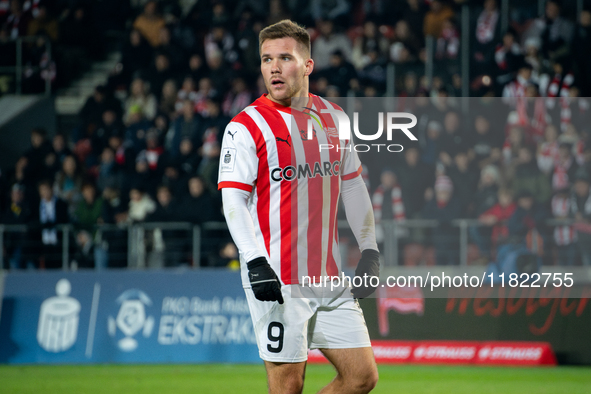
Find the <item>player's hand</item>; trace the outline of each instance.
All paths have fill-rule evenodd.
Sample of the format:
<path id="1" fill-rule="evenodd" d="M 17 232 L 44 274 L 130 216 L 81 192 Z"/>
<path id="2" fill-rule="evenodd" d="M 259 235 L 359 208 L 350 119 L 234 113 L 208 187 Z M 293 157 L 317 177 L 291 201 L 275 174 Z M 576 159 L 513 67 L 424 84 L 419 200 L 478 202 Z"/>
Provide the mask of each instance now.
<path id="1" fill-rule="evenodd" d="M 277 276 L 264 257 L 259 257 L 247 263 L 248 270 L 248 274 L 252 289 L 256 298 L 261 301 L 277 301 L 282 305 L 284 302 L 281 291 L 281 285 Z"/>
<path id="2" fill-rule="evenodd" d="M 375 279 L 371 282 L 371 276 L 379 277 L 379 252 L 371 249 L 362 250 L 362 256 L 355 271 L 355 276 L 361 278 L 361 280 L 357 279 L 353 283 L 361 283 L 361 286 L 353 286 L 352 293 L 355 298 L 361 299 L 370 296 L 376 289 L 378 285 Z M 370 285 L 373 282 L 375 286 Z"/>

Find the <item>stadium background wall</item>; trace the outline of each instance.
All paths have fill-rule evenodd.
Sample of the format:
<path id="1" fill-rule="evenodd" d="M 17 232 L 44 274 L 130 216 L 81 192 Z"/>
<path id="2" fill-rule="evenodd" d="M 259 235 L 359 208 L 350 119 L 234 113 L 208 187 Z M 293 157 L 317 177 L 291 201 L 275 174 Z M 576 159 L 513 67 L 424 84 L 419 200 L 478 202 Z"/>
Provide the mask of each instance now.
<path id="1" fill-rule="evenodd" d="M 380 308 L 379 301 L 375 299 L 361 300 L 371 339 L 423 340 L 516 341 L 538 341 L 550 343 L 560 364 L 591 364 L 591 338 L 588 331 L 591 326 L 591 305 L 588 298 L 558 298 L 536 299 L 517 301 L 506 298 L 495 299 L 425 298 L 404 302 L 404 306 Z"/>
<path id="2" fill-rule="evenodd" d="M 22 272 L 4 273 L 4 292 L 1 305 L 0 326 L 0 363 L 16 364 L 33 363 L 51 364 L 104 363 L 260 363 L 246 303 L 238 272 L 208 271 L 154 271 Z M 560 363 L 591 364 L 591 304 L 588 299 L 562 298 L 534 300 L 435 298 L 414 297 L 370 299 L 361 301 L 372 339 L 490 341 L 494 340 L 550 342 Z"/>

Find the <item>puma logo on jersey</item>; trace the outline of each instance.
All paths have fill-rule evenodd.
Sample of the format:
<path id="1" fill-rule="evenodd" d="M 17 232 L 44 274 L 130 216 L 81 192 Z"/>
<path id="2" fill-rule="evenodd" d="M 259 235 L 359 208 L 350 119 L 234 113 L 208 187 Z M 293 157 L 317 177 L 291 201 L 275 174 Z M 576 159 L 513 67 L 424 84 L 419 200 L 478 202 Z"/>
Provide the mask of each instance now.
<path id="1" fill-rule="evenodd" d="M 229 134 L 232 138 L 232 140 L 234 140 L 234 136 L 237 132 L 236 130 L 233 134 L 229 131 L 226 133 Z"/>
<path id="2" fill-rule="evenodd" d="M 276 137 L 276 141 L 279 142 L 285 142 L 290 148 L 291 146 L 288 140 L 289 140 L 289 134 L 286 139 L 283 139 L 279 137 Z"/>
<path id="3" fill-rule="evenodd" d="M 338 176 L 340 172 L 340 161 L 337 160 L 332 163 L 327 161 L 322 163 L 318 162 L 314 163 L 311 167 L 310 163 L 300 164 L 296 166 L 290 165 L 283 168 L 274 168 L 271 172 L 271 179 L 278 182 L 283 180 L 290 181 L 295 179 L 310 178 L 314 178 L 318 176 L 324 177 L 327 176 Z"/>

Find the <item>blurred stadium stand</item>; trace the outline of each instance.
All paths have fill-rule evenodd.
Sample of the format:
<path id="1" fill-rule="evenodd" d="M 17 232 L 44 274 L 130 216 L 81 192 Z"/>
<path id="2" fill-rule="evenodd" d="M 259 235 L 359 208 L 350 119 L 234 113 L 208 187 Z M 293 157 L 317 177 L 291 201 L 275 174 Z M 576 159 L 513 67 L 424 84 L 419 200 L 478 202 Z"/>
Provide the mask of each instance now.
<path id="1" fill-rule="evenodd" d="M 0 0 L 0 95 L 47 95 L 54 101 L 58 122 L 38 120 L 33 109 L 25 113 L 39 124 L 20 127 L 20 135 L 30 135 L 30 142 L 13 142 L 0 133 L 1 146 L 19 155 L 0 167 L 0 237 L 3 268 L 77 268 L 205 266 L 236 266 L 237 252 L 223 224 L 220 197 L 216 187 L 221 132 L 230 119 L 266 90 L 258 72 L 258 33 L 264 26 L 289 17 L 309 27 L 316 67 L 311 79 L 311 92 L 327 97 L 396 97 L 426 108 L 420 143 L 397 156 L 393 164 L 367 163 L 364 173 L 376 209 L 380 211 L 386 265 L 427 266 L 436 264 L 483 265 L 495 258 L 496 248 L 517 235 L 548 265 L 591 265 L 591 205 L 589 201 L 591 81 L 591 3 L 583 0 L 546 1 L 542 0 L 418 0 L 396 1 L 346 0 L 331 3 L 322 0 L 88 1 Z M 505 119 L 484 113 L 479 117 L 462 105 L 445 107 L 457 97 L 473 97 L 470 103 L 484 103 L 487 97 L 503 97 L 507 109 Z M 47 180 L 47 192 L 63 201 L 64 215 L 52 221 L 41 215 L 38 183 Z M 357 253 L 345 225 L 342 240 L 346 261 L 355 262 Z M 402 196 L 393 204 L 382 204 L 393 195 Z M 453 190 L 451 201 L 444 201 L 445 190 Z"/>

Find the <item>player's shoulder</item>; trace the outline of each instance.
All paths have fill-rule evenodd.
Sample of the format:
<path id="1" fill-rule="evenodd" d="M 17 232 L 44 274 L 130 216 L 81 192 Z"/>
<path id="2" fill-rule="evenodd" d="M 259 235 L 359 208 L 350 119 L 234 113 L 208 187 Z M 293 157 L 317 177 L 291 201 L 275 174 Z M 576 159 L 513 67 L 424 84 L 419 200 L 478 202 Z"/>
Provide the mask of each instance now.
<path id="1" fill-rule="evenodd" d="M 264 95 L 255 100 L 251 104 L 247 106 L 235 116 L 232 119 L 230 123 L 239 123 L 245 126 L 250 123 L 252 119 L 251 112 L 254 108 L 258 112 L 264 115 L 265 112 L 270 111 L 277 111 L 268 105 L 267 105 Z"/>
<path id="2" fill-rule="evenodd" d="M 321 109 L 335 109 L 344 112 L 342 108 L 339 105 L 320 96 L 312 94 L 310 94 L 310 96 L 312 100 L 313 105 Z"/>

